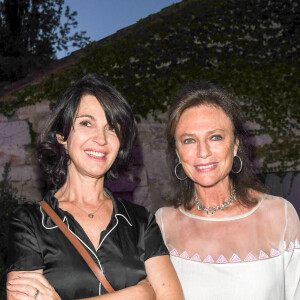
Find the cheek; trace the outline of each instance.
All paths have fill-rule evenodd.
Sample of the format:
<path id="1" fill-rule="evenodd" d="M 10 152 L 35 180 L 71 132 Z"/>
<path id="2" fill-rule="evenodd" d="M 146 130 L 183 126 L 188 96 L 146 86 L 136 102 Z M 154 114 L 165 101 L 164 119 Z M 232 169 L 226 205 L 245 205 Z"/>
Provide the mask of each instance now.
<path id="1" fill-rule="evenodd" d="M 219 157 L 223 159 L 230 160 L 232 159 L 234 150 L 232 144 L 228 144 L 230 143 L 227 144 L 219 145 L 213 148 L 212 147 L 212 152 L 216 154 Z"/>
<path id="2" fill-rule="evenodd" d="M 67 142 L 67 147 L 69 151 L 73 149 L 75 149 L 75 148 L 77 144 L 80 144 L 80 139 L 81 141 L 80 137 L 76 136 L 78 137 L 74 137 L 74 135 L 72 134 L 70 134 L 68 139 Z"/>
<path id="3" fill-rule="evenodd" d="M 181 145 L 177 147 L 176 152 L 177 155 L 181 160 L 183 162 L 191 160 L 192 158 L 196 156 L 196 148 L 191 145 Z"/>
<path id="4" fill-rule="evenodd" d="M 118 138 L 116 137 L 111 137 L 110 140 L 110 144 L 113 151 L 114 153 L 115 151 L 116 155 L 118 154 L 120 147 L 120 143 Z"/>

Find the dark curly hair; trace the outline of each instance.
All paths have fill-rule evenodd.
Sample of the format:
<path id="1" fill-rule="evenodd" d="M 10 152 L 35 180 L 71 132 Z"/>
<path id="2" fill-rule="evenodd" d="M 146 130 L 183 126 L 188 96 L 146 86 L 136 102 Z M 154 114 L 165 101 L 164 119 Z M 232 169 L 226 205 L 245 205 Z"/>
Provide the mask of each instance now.
<path id="1" fill-rule="evenodd" d="M 250 160 L 251 154 L 249 150 L 251 148 L 247 141 L 249 136 L 244 128 L 245 117 L 236 98 L 221 87 L 208 81 L 199 81 L 188 84 L 181 90 L 169 109 L 168 114 L 168 122 L 166 128 L 166 134 L 169 152 L 173 158 L 173 171 L 175 166 L 179 161 L 175 154 L 176 148 L 175 133 L 177 125 L 181 116 L 186 109 L 201 105 L 211 105 L 222 109 L 230 119 L 233 125 L 233 130 L 234 138 L 239 140 L 239 145 L 237 155 L 242 159 L 243 165 L 241 172 L 236 174 L 231 171 L 229 176 L 235 188 L 238 200 L 243 206 L 251 207 L 259 201 L 249 193 L 250 189 L 262 192 L 266 192 L 265 188 L 259 180 L 254 171 Z M 184 180 L 177 182 L 176 186 L 178 190 L 175 198 L 168 201 L 171 205 L 177 207 L 183 204 L 186 209 L 192 209 L 192 198 L 194 194 L 194 182 L 188 177 Z M 241 167 L 238 160 L 233 160 L 233 164 L 232 169 L 237 170 Z M 182 167 L 178 171 L 180 177 L 185 178 L 186 176 Z"/>
<path id="2" fill-rule="evenodd" d="M 122 95 L 106 80 L 95 74 L 88 74 L 78 80 L 68 88 L 60 98 L 58 105 L 53 111 L 46 123 L 43 130 L 40 135 L 37 148 L 37 157 L 41 167 L 47 177 L 48 183 L 50 183 L 50 188 L 54 187 L 57 188 L 61 187 L 66 181 L 70 157 L 66 152 L 64 146 L 57 141 L 57 134 L 61 135 L 65 141 L 67 140 L 73 125 L 80 102 L 83 96 L 90 95 L 95 96 L 101 104 L 105 113 L 108 124 L 115 130 L 120 142 L 120 148 L 116 159 L 105 177 L 110 179 L 114 179 L 118 177 L 119 172 L 125 170 L 130 160 L 132 150 L 136 137 L 136 126 L 132 110 Z"/>

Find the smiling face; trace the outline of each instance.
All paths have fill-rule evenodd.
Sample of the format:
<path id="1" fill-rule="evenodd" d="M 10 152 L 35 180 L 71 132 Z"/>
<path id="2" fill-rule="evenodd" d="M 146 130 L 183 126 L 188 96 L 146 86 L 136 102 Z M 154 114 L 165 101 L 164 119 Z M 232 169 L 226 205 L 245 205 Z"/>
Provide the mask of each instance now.
<path id="1" fill-rule="evenodd" d="M 74 174 L 96 178 L 102 178 L 110 168 L 114 162 L 118 153 L 120 146 L 119 140 L 115 132 L 108 123 L 103 108 L 95 96 L 89 95 L 84 95 L 81 100 L 77 113 L 74 120 L 74 126 L 71 130 L 67 141 L 62 141 L 61 137 L 57 136 L 59 142 L 64 145 L 70 157 L 71 164 L 68 167 L 68 175 Z"/>
<path id="2" fill-rule="evenodd" d="M 221 108 L 209 105 L 201 105 L 189 108 L 183 112 L 178 122 L 175 132 L 176 148 L 176 152 L 181 162 L 186 174 L 194 183 L 204 187 L 211 187 L 225 181 L 229 181 L 229 175 L 232 165 L 233 156 L 237 154 L 238 141 L 234 142 L 233 125 L 229 118 Z"/>

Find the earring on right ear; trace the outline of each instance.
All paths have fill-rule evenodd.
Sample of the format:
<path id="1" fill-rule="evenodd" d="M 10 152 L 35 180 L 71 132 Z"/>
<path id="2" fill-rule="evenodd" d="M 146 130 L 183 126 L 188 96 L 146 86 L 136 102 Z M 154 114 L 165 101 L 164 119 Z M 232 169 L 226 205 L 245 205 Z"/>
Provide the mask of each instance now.
<path id="1" fill-rule="evenodd" d="M 237 174 L 241 172 L 243 165 L 242 159 L 238 156 L 236 154 L 233 158 L 234 161 L 234 158 L 238 158 L 240 162 L 240 168 L 236 171 L 235 171 L 232 169 L 231 171 L 235 174 Z"/>
<path id="2" fill-rule="evenodd" d="M 177 163 L 174 169 L 174 171 L 175 175 L 178 180 L 183 181 L 188 178 L 187 177 L 187 176 L 183 178 L 180 178 L 177 173 L 177 169 L 178 167 L 181 163 L 179 156 L 178 158 L 179 162 Z M 183 167 L 182 168 L 183 170 Z"/>

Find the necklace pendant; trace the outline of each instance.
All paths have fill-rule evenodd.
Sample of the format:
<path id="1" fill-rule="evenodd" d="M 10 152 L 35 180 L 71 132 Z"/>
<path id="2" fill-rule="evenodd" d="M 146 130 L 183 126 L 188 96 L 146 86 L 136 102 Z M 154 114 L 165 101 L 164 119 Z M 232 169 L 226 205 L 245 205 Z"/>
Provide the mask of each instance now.
<path id="1" fill-rule="evenodd" d="M 94 216 L 95 215 L 91 213 L 89 214 L 88 215 L 89 218 L 93 218 Z"/>

